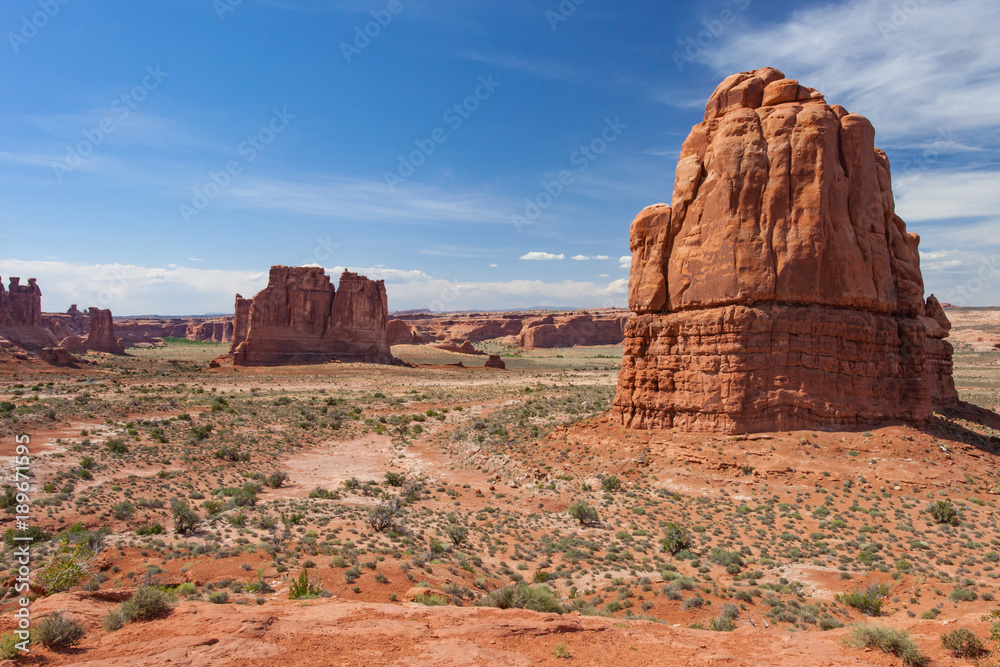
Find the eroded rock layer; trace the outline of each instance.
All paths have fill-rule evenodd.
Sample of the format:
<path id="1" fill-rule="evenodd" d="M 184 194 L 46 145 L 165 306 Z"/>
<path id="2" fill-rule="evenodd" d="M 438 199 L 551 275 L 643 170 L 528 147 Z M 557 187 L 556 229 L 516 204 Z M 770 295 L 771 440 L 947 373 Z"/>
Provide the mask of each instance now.
<path id="1" fill-rule="evenodd" d="M 925 303 L 917 249 L 919 239 L 895 213 L 888 158 L 874 146 L 874 129 L 865 118 L 824 102 L 822 94 L 770 68 L 728 76 L 710 97 L 703 122 L 695 126 L 682 147 L 671 205 L 657 204 L 642 211 L 632 224 L 629 305 L 635 315 L 626 327 L 626 346 L 613 413 L 627 426 L 732 432 L 867 424 L 888 419 L 927 420 L 934 406 L 948 406 L 958 401 L 951 375 L 951 345 L 944 340 L 950 324 L 933 295 Z"/>
<path id="2" fill-rule="evenodd" d="M 390 351 L 387 335 L 388 310 L 386 293 L 383 281 L 373 281 L 363 276 L 345 271 L 341 277 L 339 289 L 335 289 L 322 268 L 272 266 L 267 287 L 250 300 L 237 297 L 233 341 L 230 351 L 235 365 L 270 365 L 325 362 L 332 360 L 396 363 Z"/>

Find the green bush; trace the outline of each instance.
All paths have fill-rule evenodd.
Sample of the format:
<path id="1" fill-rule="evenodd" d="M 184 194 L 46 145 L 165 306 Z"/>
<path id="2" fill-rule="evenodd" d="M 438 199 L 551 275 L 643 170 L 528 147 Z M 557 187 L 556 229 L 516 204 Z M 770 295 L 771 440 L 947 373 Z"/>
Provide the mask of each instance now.
<path id="1" fill-rule="evenodd" d="M 105 444 L 106 448 L 113 454 L 125 454 L 128 450 L 128 446 L 123 438 L 111 438 Z"/>
<path id="2" fill-rule="evenodd" d="M 611 475 L 603 478 L 601 482 L 602 488 L 605 492 L 612 492 L 619 491 L 622 487 L 621 481 L 616 476 Z"/>
<path id="3" fill-rule="evenodd" d="M 164 534 L 165 530 L 164 527 L 158 523 L 154 523 L 141 526 L 136 530 L 137 535 L 143 536 Z"/>
<path id="4" fill-rule="evenodd" d="M 397 472 L 387 472 L 385 475 L 385 480 L 387 485 L 394 487 L 399 487 L 403 486 L 405 479 L 405 474 Z"/>
<path id="5" fill-rule="evenodd" d="M 228 602 L 228 592 L 224 590 L 220 591 L 215 591 L 209 594 L 208 599 L 209 602 L 215 604 L 224 604 Z"/>
<path id="6" fill-rule="evenodd" d="M 423 593 L 415 596 L 414 601 L 425 606 L 444 606 L 448 604 L 448 599 L 444 596 L 431 593 Z"/>
<path id="7" fill-rule="evenodd" d="M 62 611 L 57 611 L 39 621 L 32 630 L 32 640 L 40 643 L 50 650 L 59 651 L 73 647 L 86 635 L 86 629 L 81 623 L 64 617 Z"/>
<path id="8" fill-rule="evenodd" d="M 97 556 L 97 549 L 92 547 L 88 541 L 73 543 L 67 539 L 63 539 L 56 551 L 38 573 L 36 581 L 49 594 L 66 591 L 80 583 L 85 578 L 89 577 L 93 563 Z"/>
<path id="9" fill-rule="evenodd" d="M 950 592 L 948 596 L 949 600 L 956 602 L 963 601 L 974 601 L 977 597 L 975 592 L 971 590 L 962 588 L 956 588 Z"/>
<path id="10" fill-rule="evenodd" d="M 966 628 L 959 628 L 951 632 L 941 636 L 941 646 L 955 656 L 964 658 L 975 659 L 983 656 L 989 653 L 984 641 L 980 640 L 976 635 Z"/>
<path id="11" fill-rule="evenodd" d="M 131 597 L 110 613 L 103 621 L 103 627 L 109 631 L 117 630 L 128 623 L 140 621 L 148 621 L 167 614 L 171 610 L 173 603 L 173 596 L 164 590 L 155 586 L 143 585 L 135 590 Z"/>
<path id="12" fill-rule="evenodd" d="M 16 646 L 21 641 L 19 637 L 13 633 L 9 633 L 0 638 L 0 660 L 14 660 L 24 655 Z"/>
<path id="13" fill-rule="evenodd" d="M 567 510 L 569 515 L 583 525 L 592 525 L 600 523 L 600 518 L 597 510 L 584 501 L 581 500 L 571 505 Z"/>
<path id="14" fill-rule="evenodd" d="M 907 665 L 922 665 L 926 660 L 919 649 L 906 632 L 872 624 L 859 624 L 852 627 L 850 635 L 845 638 L 845 643 L 852 648 L 874 648 L 898 657 Z"/>
<path id="15" fill-rule="evenodd" d="M 318 598 L 321 592 L 321 588 L 309 581 L 307 569 L 303 569 L 300 574 L 297 580 L 292 580 L 289 590 L 289 599 L 311 599 Z"/>
<path id="16" fill-rule="evenodd" d="M 869 616 L 879 616 L 885 600 L 889 593 L 889 588 L 888 584 L 883 584 L 871 583 L 863 587 L 857 586 L 854 591 L 841 595 L 841 601 L 846 605 L 854 608 Z"/>
<path id="17" fill-rule="evenodd" d="M 663 551 L 675 556 L 682 551 L 687 549 L 690 545 L 690 535 L 685 527 L 675 522 L 668 522 L 664 527 L 664 532 L 665 536 L 662 540 Z"/>
<path id="18" fill-rule="evenodd" d="M 392 528 L 398 509 L 396 503 L 390 502 L 382 502 L 375 508 L 369 511 L 366 520 L 372 529 L 377 532 L 385 532 Z"/>
<path id="19" fill-rule="evenodd" d="M 929 503 L 927 511 L 937 523 L 942 524 L 959 525 L 959 518 L 957 512 L 954 506 L 950 501 L 939 500 Z"/>
<path id="20" fill-rule="evenodd" d="M 201 517 L 191 509 L 187 502 L 180 500 L 175 500 L 172 505 L 172 513 L 175 532 L 181 535 L 186 535 L 195 531 L 200 523 Z"/>
<path id="21" fill-rule="evenodd" d="M 476 604 L 480 606 L 494 607 L 502 609 L 521 608 L 539 612 L 556 613 L 563 614 L 565 610 L 550 589 L 544 586 L 531 586 L 521 583 L 516 583 L 490 592 Z"/>

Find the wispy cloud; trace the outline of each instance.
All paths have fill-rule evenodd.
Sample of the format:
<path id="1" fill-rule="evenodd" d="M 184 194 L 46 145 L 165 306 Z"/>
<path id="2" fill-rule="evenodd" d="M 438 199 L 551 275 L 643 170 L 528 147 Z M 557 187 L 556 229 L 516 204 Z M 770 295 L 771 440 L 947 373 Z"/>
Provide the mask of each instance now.
<path id="1" fill-rule="evenodd" d="M 996 127 L 1000 94 L 1000 41 L 993 36 L 1000 23 L 1000 4 L 975 0 L 901 3 L 894 0 L 855 0 L 845 3 L 831 3 L 799 11 L 777 25 L 749 27 L 723 35 L 720 47 L 707 52 L 707 62 L 724 74 L 766 66 L 778 67 L 787 75 L 825 93 L 829 101 L 871 118 L 881 137 L 926 136 L 940 129 L 973 130 Z"/>
<path id="2" fill-rule="evenodd" d="M 561 260 L 565 259 L 565 254 L 555 254 L 546 252 L 532 251 L 520 256 L 519 259 L 533 261 L 548 261 Z"/>

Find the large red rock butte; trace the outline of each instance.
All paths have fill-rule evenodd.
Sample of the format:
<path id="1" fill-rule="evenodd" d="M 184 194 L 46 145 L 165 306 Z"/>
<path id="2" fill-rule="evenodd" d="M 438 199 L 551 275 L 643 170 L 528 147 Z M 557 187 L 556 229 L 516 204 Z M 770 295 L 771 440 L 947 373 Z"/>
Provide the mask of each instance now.
<path id="1" fill-rule="evenodd" d="M 321 267 L 271 266 L 268 287 L 249 300 L 237 296 L 233 339 L 230 351 L 235 365 L 272 365 L 327 362 L 333 360 L 381 363 L 398 363 L 391 353 L 387 335 L 388 311 L 384 282 L 371 280 L 355 273 L 344 271 L 336 290 Z"/>
<path id="2" fill-rule="evenodd" d="M 49 347 L 57 345 L 57 341 L 51 332 L 43 327 L 41 305 L 41 291 L 34 278 L 30 278 L 27 285 L 20 285 L 20 278 L 10 277 L 8 292 L 0 281 L 0 336 L 23 345 L 35 347 Z"/>
<path id="3" fill-rule="evenodd" d="M 925 301 L 917 247 L 919 240 L 895 213 L 888 158 L 874 144 L 874 129 L 868 120 L 837 105 L 828 105 L 820 92 L 802 86 L 773 68 L 731 75 L 710 95 L 703 122 L 693 127 L 681 150 L 671 203 L 645 208 L 631 225 L 630 317 L 613 413 L 625 426 L 734 433 L 807 428 L 868 426 L 887 420 L 927 421 L 935 408 L 956 404 L 948 319 L 933 295 Z"/>

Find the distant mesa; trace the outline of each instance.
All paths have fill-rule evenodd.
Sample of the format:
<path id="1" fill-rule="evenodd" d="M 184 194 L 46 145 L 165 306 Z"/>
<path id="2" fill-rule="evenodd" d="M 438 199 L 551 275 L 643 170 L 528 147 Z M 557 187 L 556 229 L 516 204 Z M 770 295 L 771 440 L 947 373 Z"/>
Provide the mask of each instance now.
<path id="1" fill-rule="evenodd" d="M 388 314 L 386 290 L 383 281 L 376 281 L 344 270 L 336 290 L 322 267 L 271 266 L 268 286 L 251 299 L 236 295 L 234 325 L 229 357 L 236 366 L 255 366 L 321 363 L 331 361 L 351 361 L 388 364 L 401 363 L 391 355 L 388 334 Z"/>
<path id="2" fill-rule="evenodd" d="M 632 428 L 664 428 L 731 433 L 823 427 L 858 427 L 887 420 L 928 421 L 934 408 L 956 405 L 948 318 L 933 295 L 925 300 L 917 248 L 919 239 L 894 212 L 889 160 L 874 144 L 875 130 L 866 118 L 825 102 L 823 95 L 768 67 L 727 77 L 710 96 L 703 121 L 694 127 L 681 148 L 671 203 L 646 207 L 631 224 L 629 305 L 634 314 L 626 326 L 625 352 L 612 412 L 621 423 Z"/>

